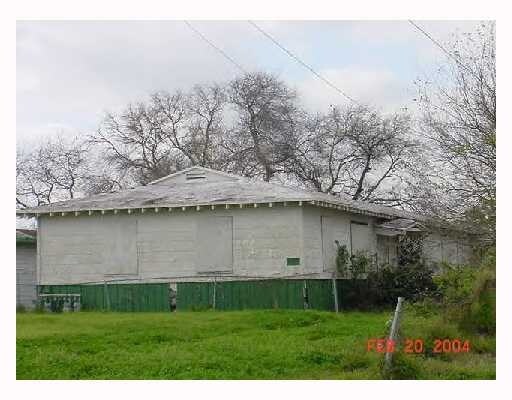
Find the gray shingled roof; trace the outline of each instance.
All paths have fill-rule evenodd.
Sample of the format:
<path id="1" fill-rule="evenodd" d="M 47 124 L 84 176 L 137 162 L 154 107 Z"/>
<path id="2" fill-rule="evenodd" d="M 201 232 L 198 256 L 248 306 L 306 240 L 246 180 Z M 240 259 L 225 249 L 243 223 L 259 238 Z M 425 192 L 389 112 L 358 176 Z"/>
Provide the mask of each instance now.
<path id="1" fill-rule="evenodd" d="M 252 181 L 246 178 L 200 167 L 192 167 L 146 185 L 113 193 L 95 195 L 89 197 L 58 202 L 39 207 L 17 210 L 17 214 L 36 214 L 108 210 L 136 209 L 162 207 L 195 207 L 199 206 L 252 204 L 290 202 L 300 202 L 312 204 L 319 206 L 336 208 L 357 213 L 367 214 L 391 219 L 396 217 L 403 218 L 422 219 L 417 215 L 393 208 L 350 199 L 348 196 L 336 196 L 278 184 L 259 181 Z M 208 181 L 200 180 L 185 182 L 177 182 L 171 177 L 191 171 L 206 171 L 229 177 L 229 180 L 215 181 Z"/>

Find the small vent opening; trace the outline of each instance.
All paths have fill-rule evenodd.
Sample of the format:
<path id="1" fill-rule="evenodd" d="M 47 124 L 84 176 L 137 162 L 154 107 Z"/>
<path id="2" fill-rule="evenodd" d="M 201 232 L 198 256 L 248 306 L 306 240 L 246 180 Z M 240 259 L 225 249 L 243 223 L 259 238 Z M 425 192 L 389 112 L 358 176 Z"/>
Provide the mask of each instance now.
<path id="1" fill-rule="evenodd" d="M 287 266 L 299 266 L 300 264 L 300 258 L 294 257 L 288 257 L 287 260 Z"/>
<path id="2" fill-rule="evenodd" d="M 195 173 L 191 172 L 186 174 L 186 180 L 195 180 L 206 179 L 206 175 L 203 173 Z"/>

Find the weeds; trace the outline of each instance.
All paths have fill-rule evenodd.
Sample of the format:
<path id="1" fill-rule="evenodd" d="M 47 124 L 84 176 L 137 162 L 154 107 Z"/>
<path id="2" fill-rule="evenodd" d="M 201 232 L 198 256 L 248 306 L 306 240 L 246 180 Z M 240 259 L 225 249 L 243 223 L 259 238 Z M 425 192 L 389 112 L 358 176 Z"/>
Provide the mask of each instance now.
<path id="1" fill-rule="evenodd" d="M 268 311 L 147 313 L 103 313 L 89 312 L 54 314 L 23 313 L 17 315 L 17 379 L 381 379 L 380 366 L 384 355 L 366 351 L 367 339 L 382 337 L 389 312 L 347 312 L 336 314 L 328 312 L 269 310 Z M 457 379 L 489 379 L 495 376 L 494 345 L 482 336 L 470 336 L 473 348 L 470 354 L 459 355 L 450 360 L 434 357 L 401 354 L 390 376 L 394 379 L 441 379 L 445 376 Z M 438 316 L 419 316 L 407 311 L 404 316 L 403 334 L 421 337 L 432 328 L 431 335 L 443 333 L 436 326 L 442 319 Z M 443 334 L 456 334 L 448 331 Z"/>

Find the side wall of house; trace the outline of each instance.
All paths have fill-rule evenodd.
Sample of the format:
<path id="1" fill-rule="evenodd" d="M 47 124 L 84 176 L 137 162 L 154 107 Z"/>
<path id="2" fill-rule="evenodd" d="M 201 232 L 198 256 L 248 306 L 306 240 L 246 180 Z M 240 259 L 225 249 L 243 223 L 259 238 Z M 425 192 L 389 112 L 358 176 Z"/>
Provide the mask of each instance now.
<path id="1" fill-rule="evenodd" d="M 355 252 L 359 250 L 364 250 L 371 256 L 377 253 L 377 236 L 374 231 L 374 218 L 362 215 L 351 214 L 329 209 L 305 206 L 303 210 L 304 242 L 304 254 L 305 270 L 320 274 L 326 277 L 330 276 L 335 267 L 335 260 L 337 247 L 335 240 L 341 245 L 345 245 L 349 251 Z"/>
<path id="2" fill-rule="evenodd" d="M 305 272 L 304 257 L 302 249 L 302 209 L 298 207 L 267 206 L 255 208 L 207 209 L 153 213 L 119 214 L 41 217 L 39 223 L 39 284 L 66 284 L 92 282 L 125 278 L 146 281 L 179 278 L 194 280 L 218 271 L 227 276 L 286 276 Z M 287 258 L 299 258 L 300 264 L 292 267 L 287 265 Z"/>
<path id="3" fill-rule="evenodd" d="M 472 249 L 469 243 L 456 238 L 438 234 L 439 233 L 432 233 L 425 238 L 423 242 L 423 254 L 427 260 L 433 263 L 447 262 L 453 264 L 465 264 L 470 263 L 473 253 Z"/>
<path id="4" fill-rule="evenodd" d="M 32 245 L 17 245 L 16 250 L 16 305 L 21 305 L 27 308 L 33 308 L 37 299 L 36 284 L 36 243 Z"/>

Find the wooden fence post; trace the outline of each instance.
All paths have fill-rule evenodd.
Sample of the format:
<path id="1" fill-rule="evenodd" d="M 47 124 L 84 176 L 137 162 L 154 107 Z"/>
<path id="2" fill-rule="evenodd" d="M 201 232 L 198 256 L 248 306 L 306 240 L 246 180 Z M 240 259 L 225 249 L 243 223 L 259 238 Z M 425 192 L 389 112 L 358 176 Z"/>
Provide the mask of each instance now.
<path id="1" fill-rule="evenodd" d="M 397 350 L 395 345 L 398 338 L 399 325 L 400 321 L 400 315 L 402 307 L 403 297 L 398 297 L 395 311 L 391 326 L 390 332 L 388 340 L 393 342 L 393 350 Z M 385 357 L 385 367 L 388 371 L 390 369 L 392 361 L 392 352 L 386 352 Z"/>

